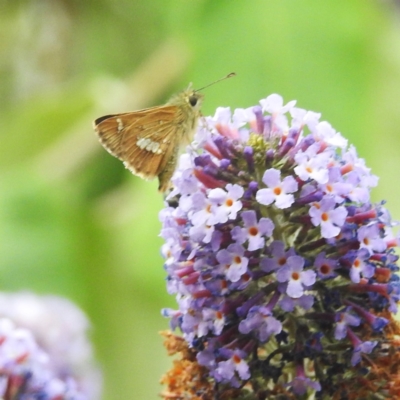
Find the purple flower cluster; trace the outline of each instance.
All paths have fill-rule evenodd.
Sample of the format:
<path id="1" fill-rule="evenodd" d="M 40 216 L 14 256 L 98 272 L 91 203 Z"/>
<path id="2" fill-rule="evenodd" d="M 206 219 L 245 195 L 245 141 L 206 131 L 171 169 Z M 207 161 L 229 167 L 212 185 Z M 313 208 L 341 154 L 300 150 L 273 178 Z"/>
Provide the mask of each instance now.
<path id="1" fill-rule="evenodd" d="M 203 119 L 195 138 L 198 151 L 183 155 L 173 178 L 174 188 L 166 200 L 166 206 L 160 214 L 168 291 L 176 295 L 178 310 L 164 309 L 163 314 L 171 319 L 171 328 L 179 328 L 200 365 L 208 367 L 209 378 L 217 384 L 220 392 L 225 387 L 242 388 L 259 399 L 274 399 L 276 387 L 297 396 L 317 394 L 317 399 L 332 394 L 340 387 L 345 398 L 350 398 L 341 385 L 353 377 L 368 377 L 369 369 L 362 361 L 364 357 L 379 357 L 382 351 L 381 339 L 389 320 L 386 316 L 396 312 L 400 292 L 394 248 L 399 240 L 392 233 L 390 216 L 382 204 L 371 204 L 369 194 L 377 180 L 345 139 L 317 114 L 295 107 L 295 101 L 284 105 L 281 96 L 271 95 L 250 109 L 218 108 L 214 117 Z"/>
<path id="2" fill-rule="evenodd" d="M 36 296 L 30 293 L 16 293 L 10 294 L 2 292 L 0 298 L 0 398 L 6 400 L 84 400 L 99 399 L 101 383 L 99 371 L 93 364 L 91 346 L 86 337 L 86 332 L 88 325 L 87 319 L 79 309 L 67 300 L 53 296 Z"/>
<path id="3" fill-rule="evenodd" d="M 76 382 L 72 377 L 59 377 L 54 375 L 48 355 L 36 342 L 30 331 L 15 327 L 13 323 L 7 319 L 0 319 L 0 367 L 1 371 L 0 388 L 1 398 L 9 400 L 29 399 L 58 400 L 66 399 L 83 400 L 88 399 L 80 391 Z"/>

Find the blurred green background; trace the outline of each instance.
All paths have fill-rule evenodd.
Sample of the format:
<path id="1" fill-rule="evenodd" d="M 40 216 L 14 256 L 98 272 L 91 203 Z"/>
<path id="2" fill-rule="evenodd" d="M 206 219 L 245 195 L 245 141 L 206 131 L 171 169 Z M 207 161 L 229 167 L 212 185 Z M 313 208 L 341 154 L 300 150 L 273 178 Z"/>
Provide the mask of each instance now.
<path id="1" fill-rule="evenodd" d="M 97 356 L 103 368 L 105 381 L 104 400 L 155 399 L 161 388 L 157 382 L 172 362 L 165 354 L 158 331 L 167 328 L 167 321 L 160 316 L 161 307 L 174 307 L 174 299 L 166 295 L 160 248 L 158 213 L 163 201 L 157 191 L 157 182 L 144 182 L 133 176 L 101 147 L 92 129 L 92 120 L 104 114 L 127 111 L 162 103 L 173 93 L 186 87 L 191 82 L 200 87 L 232 71 L 237 72 L 237 77 L 207 89 L 203 114 L 213 114 L 216 106 L 249 107 L 273 92 L 281 94 L 286 101 L 296 99 L 299 107 L 317 111 L 356 146 L 359 153 L 380 179 L 379 187 L 372 192 L 374 201 L 386 199 L 394 218 L 400 219 L 399 157 L 400 143 L 400 14 L 396 2 L 372 0 L 256 0 L 252 1 L 204 0 L 119 0 L 32 0 L 0 1 L 0 247 L 1 289 L 6 290 L 27 289 L 66 296 L 78 303 L 91 318 Z"/>

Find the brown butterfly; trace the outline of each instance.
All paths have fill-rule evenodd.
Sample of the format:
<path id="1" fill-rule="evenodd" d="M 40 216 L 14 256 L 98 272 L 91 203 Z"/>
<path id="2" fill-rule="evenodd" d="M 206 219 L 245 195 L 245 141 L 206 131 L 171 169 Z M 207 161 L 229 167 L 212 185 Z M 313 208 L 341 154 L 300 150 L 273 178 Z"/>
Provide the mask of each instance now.
<path id="1" fill-rule="evenodd" d="M 109 153 L 123 161 L 125 166 L 134 174 L 147 180 L 151 180 L 157 176 L 159 180 L 159 192 L 165 192 L 169 187 L 171 178 L 175 170 L 179 153 L 180 147 L 188 144 L 192 141 L 194 132 L 201 114 L 200 109 L 204 96 L 199 91 L 221 80 L 236 75 L 232 73 L 198 90 L 194 90 L 190 87 L 186 90 L 172 97 L 165 105 L 148 108 L 138 111 L 104 116 L 95 120 L 93 125 L 101 143 Z"/>

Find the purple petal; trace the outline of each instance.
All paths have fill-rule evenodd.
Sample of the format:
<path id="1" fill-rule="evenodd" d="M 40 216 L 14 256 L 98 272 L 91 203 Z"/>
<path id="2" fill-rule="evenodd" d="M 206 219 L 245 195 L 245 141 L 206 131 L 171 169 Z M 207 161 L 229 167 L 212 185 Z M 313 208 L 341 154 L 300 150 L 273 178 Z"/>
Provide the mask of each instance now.
<path id="1" fill-rule="evenodd" d="M 222 264 L 230 264 L 232 261 L 232 256 L 230 252 L 225 249 L 223 249 L 218 252 L 216 257 L 219 263 Z"/>
<path id="2" fill-rule="evenodd" d="M 255 211 L 252 210 L 242 211 L 241 216 L 242 218 L 246 227 L 251 226 L 253 226 L 257 224 L 257 219 Z"/>
<path id="3" fill-rule="evenodd" d="M 310 270 L 306 270 L 301 273 L 301 280 L 304 286 L 310 286 L 314 284 L 315 283 L 317 274 L 314 271 Z"/>
<path id="4" fill-rule="evenodd" d="M 272 189 L 266 188 L 265 189 L 261 189 L 257 191 L 256 198 L 257 202 L 264 205 L 269 205 L 273 203 L 275 199 L 275 196 Z"/>
<path id="5" fill-rule="evenodd" d="M 304 259 L 300 256 L 291 256 L 287 258 L 287 263 L 292 271 L 299 272 L 303 270 L 304 263 Z"/>
<path id="6" fill-rule="evenodd" d="M 247 235 L 246 230 L 238 226 L 236 226 L 232 229 L 231 234 L 232 240 L 239 244 L 243 244 L 247 239 Z"/>
<path id="7" fill-rule="evenodd" d="M 342 227 L 344 223 L 348 213 L 345 207 L 342 206 L 330 212 L 330 217 L 333 223 L 339 227 Z"/>
<path id="8" fill-rule="evenodd" d="M 294 298 L 298 298 L 302 296 L 304 292 L 303 286 L 300 280 L 290 280 L 288 284 L 287 290 L 287 294 L 292 297 Z"/>
<path id="9" fill-rule="evenodd" d="M 291 275 L 291 270 L 289 266 L 287 265 L 285 265 L 277 271 L 276 275 L 278 282 L 287 282 L 289 279 Z"/>
<path id="10" fill-rule="evenodd" d="M 259 229 L 260 233 L 264 235 L 269 237 L 271 236 L 275 226 L 274 225 L 271 219 L 267 218 L 261 218 L 259 224 Z"/>
<path id="11" fill-rule="evenodd" d="M 244 192 L 244 190 L 242 186 L 236 184 L 232 185 L 233 184 L 229 184 L 225 187 L 228 191 L 228 195 L 236 200 L 237 200 L 243 196 Z"/>
<path id="12" fill-rule="evenodd" d="M 274 187 L 280 184 L 280 176 L 281 174 L 279 170 L 272 168 L 267 170 L 264 173 L 262 180 L 268 187 Z"/>
<path id="13" fill-rule="evenodd" d="M 289 207 L 293 204 L 294 200 L 294 196 L 291 194 L 282 194 L 278 196 L 277 195 L 275 204 L 277 208 L 282 209 L 288 208 Z"/>
<path id="14" fill-rule="evenodd" d="M 286 193 L 292 193 L 297 191 L 298 189 L 298 184 L 294 177 L 290 176 L 288 176 L 284 178 L 282 182 L 282 187 Z"/>

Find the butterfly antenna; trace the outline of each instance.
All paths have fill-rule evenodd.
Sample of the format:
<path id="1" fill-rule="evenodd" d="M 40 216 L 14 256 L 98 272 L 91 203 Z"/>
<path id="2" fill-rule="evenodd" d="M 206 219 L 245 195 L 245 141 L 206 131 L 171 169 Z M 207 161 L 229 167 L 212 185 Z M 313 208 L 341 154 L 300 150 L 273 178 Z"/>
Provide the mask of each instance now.
<path id="1" fill-rule="evenodd" d="M 205 86 L 199 89 L 195 90 L 195 92 L 201 91 L 202 90 L 210 86 L 215 84 L 216 83 L 229 78 L 236 76 L 236 74 L 237 73 L 233 72 L 225 76 Z"/>

